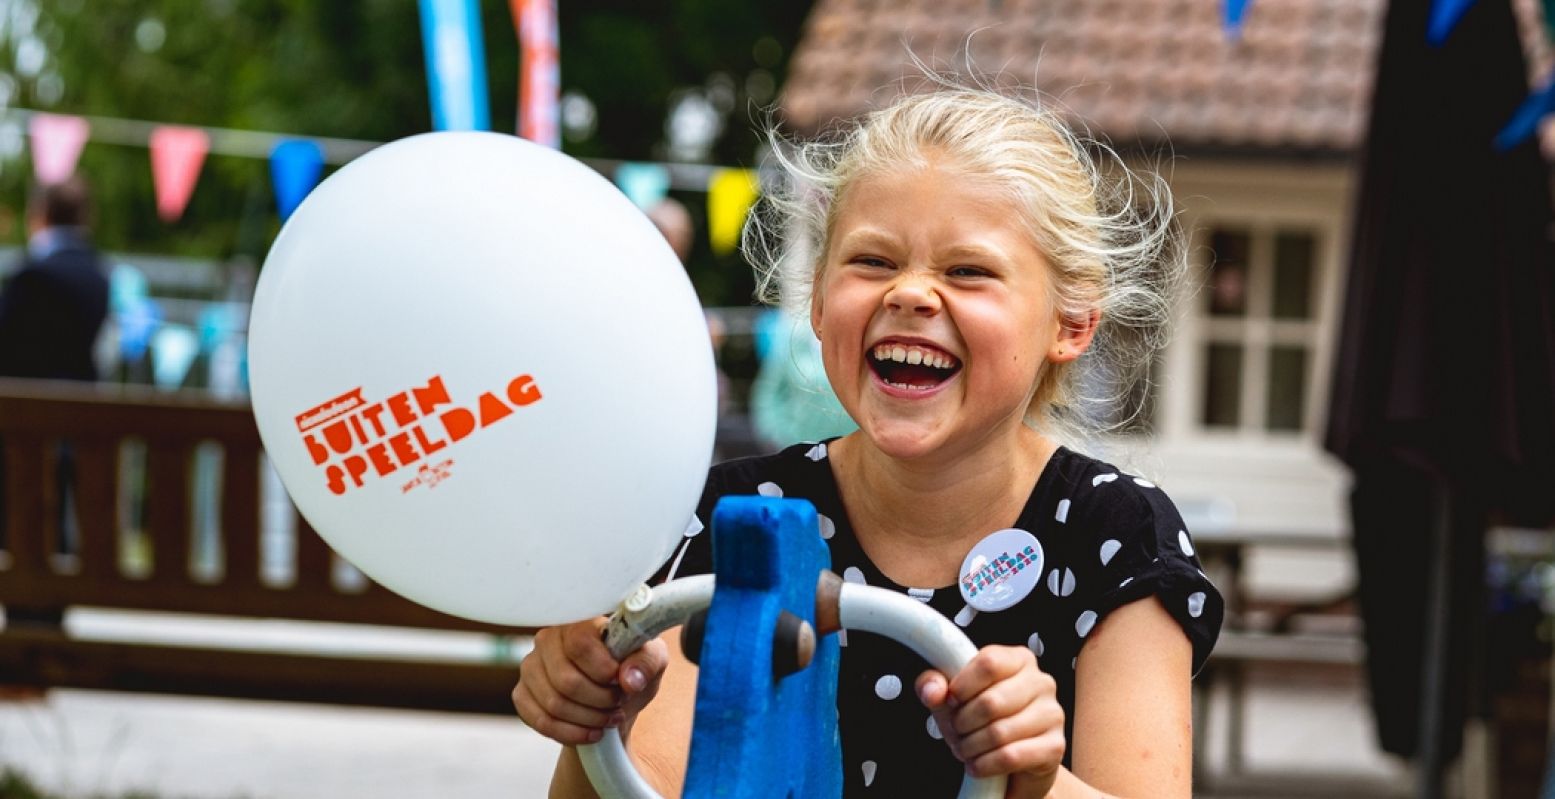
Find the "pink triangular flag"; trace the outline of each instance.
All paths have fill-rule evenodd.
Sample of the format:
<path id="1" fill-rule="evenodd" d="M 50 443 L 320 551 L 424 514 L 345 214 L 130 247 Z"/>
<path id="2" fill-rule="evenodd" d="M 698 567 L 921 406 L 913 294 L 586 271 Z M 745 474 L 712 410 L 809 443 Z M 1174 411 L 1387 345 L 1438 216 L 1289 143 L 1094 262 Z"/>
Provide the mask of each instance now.
<path id="1" fill-rule="evenodd" d="M 35 178 L 40 184 L 51 184 L 63 181 L 73 174 L 82 149 L 89 136 L 89 124 L 83 117 L 38 113 L 29 118 L 29 129 Z"/>
<path id="2" fill-rule="evenodd" d="M 149 145 L 155 192 L 159 216 L 165 221 L 172 222 L 180 218 L 191 196 L 209 148 L 209 136 L 203 129 L 171 126 L 159 126 L 151 133 Z"/>

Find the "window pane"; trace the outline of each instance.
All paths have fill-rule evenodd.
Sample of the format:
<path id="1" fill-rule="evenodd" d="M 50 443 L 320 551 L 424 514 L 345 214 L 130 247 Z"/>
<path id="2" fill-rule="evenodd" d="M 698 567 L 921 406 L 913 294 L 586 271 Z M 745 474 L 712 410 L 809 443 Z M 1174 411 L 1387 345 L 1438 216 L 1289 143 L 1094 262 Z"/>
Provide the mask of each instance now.
<path id="1" fill-rule="evenodd" d="M 1275 243 L 1275 292 L 1273 306 L 1274 318 L 1291 319 L 1310 319 L 1312 314 L 1312 288 L 1316 247 L 1315 237 L 1311 233 L 1286 231 L 1277 235 Z"/>
<path id="2" fill-rule="evenodd" d="M 1273 346 L 1270 351 L 1270 376 L 1266 423 L 1268 429 L 1275 431 L 1298 431 L 1302 429 L 1305 394 L 1307 353 L 1304 348 L 1289 346 Z"/>
<path id="3" fill-rule="evenodd" d="M 1238 425 L 1241 393 L 1242 361 L 1242 346 L 1235 344 L 1210 344 L 1207 349 L 1205 382 L 1204 387 L 1204 425 L 1214 427 L 1234 427 Z"/>
<path id="4" fill-rule="evenodd" d="M 1247 303 L 1248 261 L 1250 250 L 1250 236 L 1247 232 L 1218 229 L 1213 232 L 1211 239 L 1212 261 L 1210 271 L 1208 291 L 1209 313 L 1218 316 L 1240 316 L 1245 314 Z"/>

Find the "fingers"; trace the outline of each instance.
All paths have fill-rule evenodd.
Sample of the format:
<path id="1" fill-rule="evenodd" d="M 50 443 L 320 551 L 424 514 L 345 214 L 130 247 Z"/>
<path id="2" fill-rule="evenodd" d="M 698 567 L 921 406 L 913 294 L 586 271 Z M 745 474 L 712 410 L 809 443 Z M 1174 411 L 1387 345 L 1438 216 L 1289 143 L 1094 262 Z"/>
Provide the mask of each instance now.
<path id="1" fill-rule="evenodd" d="M 997 719 L 985 725 L 960 735 L 957 751 L 962 760 L 970 764 L 1002 748 L 1023 746 L 1026 741 L 1044 736 L 1053 731 L 1057 731 L 1060 744 L 1063 740 L 1064 714 L 1055 701 L 1049 702 L 1033 701 L 1013 715 Z"/>
<path id="2" fill-rule="evenodd" d="M 1056 683 L 1038 668 L 1034 656 L 1024 647 L 985 646 L 948 684 L 940 671 L 926 671 L 918 678 L 917 689 L 921 700 L 933 714 L 948 744 L 974 777 L 1021 773 L 1050 783 L 1065 752 L 1064 713 L 1056 698 Z"/>
<path id="3" fill-rule="evenodd" d="M 1049 787 L 1061 763 L 1065 750 L 1065 743 L 1062 726 L 1035 738 L 1025 738 L 968 760 L 967 771 L 975 777 L 987 777 L 1003 774 L 1020 774 L 1024 772 L 1042 777 Z M 1046 788 L 1038 792 L 1045 794 Z"/>
<path id="4" fill-rule="evenodd" d="M 520 663 L 520 679 L 512 694 L 514 706 L 521 718 L 535 730 L 564 744 L 575 745 L 597 741 L 602 736 L 602 728 L 623 724 L 622 693 L 614 684 L 619 666 L 600 639 L 603 618 L 586 622 L 541 630 L 536 634 L 534 650 Z"/>
<path id="5" fill-rule="evenodd" d="M 1029 704 L 1043 698 L 1056 699 L 1056 682 L 1038 668 L 1033 654 L 1025 647 L 986 646 L 950 682 L 951 704 L 959 706 L 955 716 L 955 729 L 964 736 L 997 720 L 1015 715 Z"/>
<path id="6" fill-rule="evenodd" d="M 598 742 L 603 736 L 602 725 L 581 725 L 560 718 L 534 698 L 527 681 L 521 680 L 513 692 L 514 706 L 521 718 L 535 731 L 564 745 L 575 746 Z"/>

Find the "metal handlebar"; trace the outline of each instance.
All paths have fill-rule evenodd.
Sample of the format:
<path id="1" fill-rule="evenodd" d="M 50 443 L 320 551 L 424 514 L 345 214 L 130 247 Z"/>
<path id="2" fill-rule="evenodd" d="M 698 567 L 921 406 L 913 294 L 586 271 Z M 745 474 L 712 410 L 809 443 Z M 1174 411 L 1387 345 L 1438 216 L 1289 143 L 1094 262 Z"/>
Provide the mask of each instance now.
<path id="1" fill-rule="evenodd" d="M 877 633 L 906 645 L 935 668 L 952 677 L 977 653 L 977 647 L 948 619 L 922 603 L 895 591 L 853 583 L 843 583 L 836 593 L 836 615 L 843 628 Z M 605 644 L 618 661 L 653 638 L 711 604 L 715 579 L 710 574 L 673 580 L 652 589 L 640 588 L 610 619 L 605 632 Z M 606 799 L 662 799 L 638 774 L 616 729 L 606 729 L 600 742 L 578 747 L 579 757 L 594 788 Z M 998 799 L 1005 795 L 1006 777 L 972 778 L 969 774 L 962 783 L 957 799 Z M 824 588 L 818 596 L 818 603 L 827 601 Z M 830 584 L 834 587 L 841 582 L 833 576 Z"/>

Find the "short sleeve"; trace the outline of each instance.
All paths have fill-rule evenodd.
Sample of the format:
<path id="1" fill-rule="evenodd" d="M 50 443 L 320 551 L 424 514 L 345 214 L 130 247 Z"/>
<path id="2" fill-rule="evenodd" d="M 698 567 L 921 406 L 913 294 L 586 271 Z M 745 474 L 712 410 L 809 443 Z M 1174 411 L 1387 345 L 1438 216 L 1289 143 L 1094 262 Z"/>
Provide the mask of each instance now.
<path id="1" fill-rule="evenodd" d="M 694 515 L 688 521 L 681 542 L 677 543 L 671 556 L 659 569 L 649 581 L 651 585 L 658 585 L 678 577 L 710 573 L 713 567 L 712 561 L 711 536 L 708 529 L 711 519 L 712 510 L 718 499 L 726 493 L 720 470 L 716 466 L 710 471 Z"/>
<path id="2" fill-rule="evenodd" d="M 1092 574 L 1079 582 L 1091 589 L 1082 601 L 1093 615 L 1076 623 L 1081 636 L 1114 609 L 1149 596 L 1156 596 L 1192 643 L 1194 675 L 1203 667 L 1218 637 L 1224 614 L 1223 598 L 1201 569 L 1191 537 L 1174 504 L 1160 488 L 1142 478 L 1125 477 L 1096 485 L 1082 506 L 1078 501 L 1069 518 L 1084 534 L 1076 537 L 1072 544 L 1089 552 L 1071 552 L 1071 561 Z"/>

